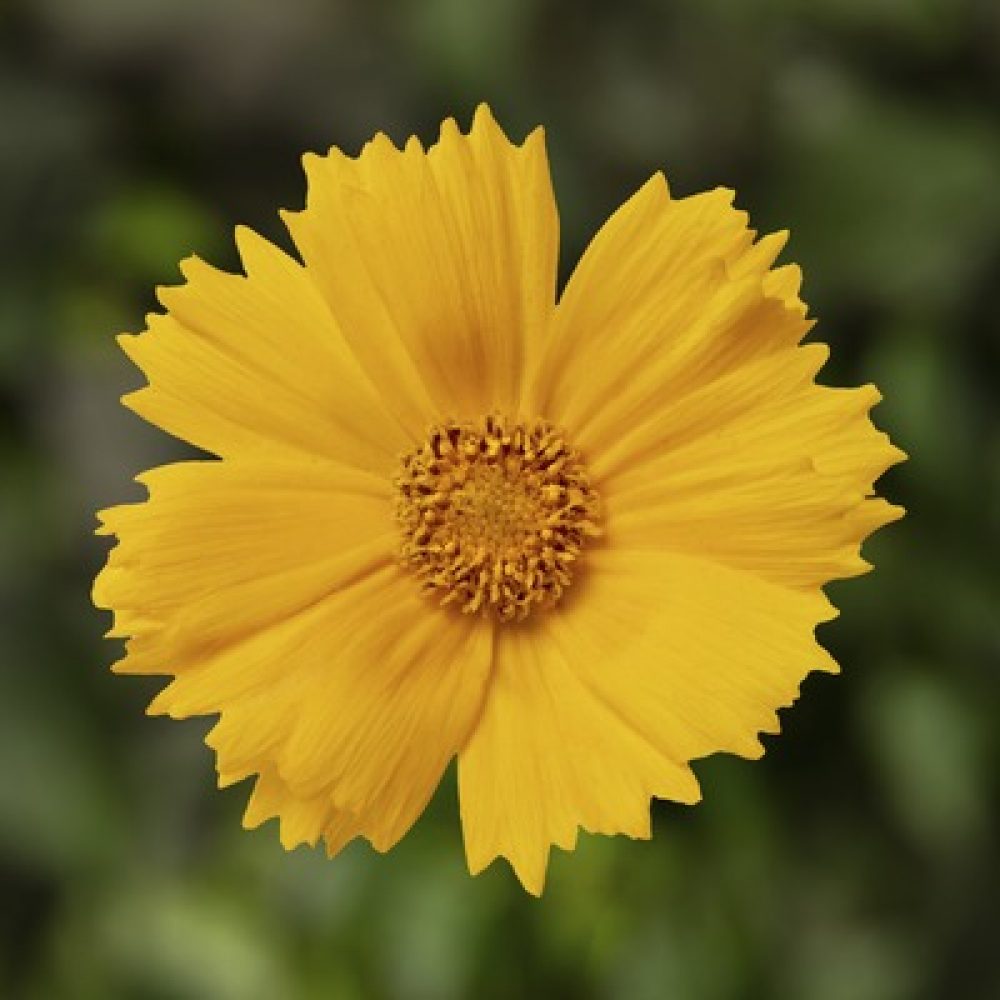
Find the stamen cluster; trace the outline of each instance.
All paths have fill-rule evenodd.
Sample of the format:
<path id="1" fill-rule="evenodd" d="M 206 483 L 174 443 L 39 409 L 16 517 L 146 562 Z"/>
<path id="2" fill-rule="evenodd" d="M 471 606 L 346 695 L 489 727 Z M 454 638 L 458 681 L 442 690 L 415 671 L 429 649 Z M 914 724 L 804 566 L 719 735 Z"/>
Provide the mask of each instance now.
<path id="1" fill-rule="evenodd" d="M 544 421 L 510 421 L 496 414 L 470 422 L 448 422 L 432 428 L 424 445 L 404 458 L 395 482 L 398 492 L 396 517 L 402 531 L 401 558 L 416 574 L 426 592 L 441 595 L 441 605 L 458 605 L 464 613 L 493 612 L 500 621 L 523 620 L 534 608 L 554 606 L 570 583 L 573 563 L 578 559 L 586 538 L 599 535 L 599 502 L 579 454 L 568 447 L 560 432 Z"/>

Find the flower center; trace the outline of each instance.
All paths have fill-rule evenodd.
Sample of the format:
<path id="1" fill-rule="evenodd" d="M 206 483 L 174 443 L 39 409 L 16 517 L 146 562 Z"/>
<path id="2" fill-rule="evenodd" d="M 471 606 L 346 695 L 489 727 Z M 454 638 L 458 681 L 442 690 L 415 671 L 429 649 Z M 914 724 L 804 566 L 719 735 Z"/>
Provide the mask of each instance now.
<path id="1" fill-rule="evenodd" d="M 534 608 L 554 606 L 571 581 L 571 571 L 587 537 L 598 536 L 599 502 L 579 454 L 568 447 L 560 432 L 544 421 L 512 421 L 492 414 L 476 421 L 446 423 L 432 428 L 424 445 L 404 457 L 395 483 L 397 491 L 396 517 L 402 532 L 401 558 L 418 576 L 426 593 L 441 594 L 441 605 L 456 604 L 465 613 L 493 612 L 500 621 L 523 620 Z"/>

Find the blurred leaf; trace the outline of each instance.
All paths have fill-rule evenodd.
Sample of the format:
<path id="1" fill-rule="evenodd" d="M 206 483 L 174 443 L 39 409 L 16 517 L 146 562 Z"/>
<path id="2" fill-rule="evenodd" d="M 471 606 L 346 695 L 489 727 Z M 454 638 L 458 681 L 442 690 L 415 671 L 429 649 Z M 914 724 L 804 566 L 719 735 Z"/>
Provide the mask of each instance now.
<path id="1" fill-rule="evenodd" d="M 807 996 L 811 1000 L 909 1000 L 920 993 L 920 959 L 906 941 L 872 922 L 854 921 L 817 927 L 807 935 L 802 947 L 791 953 L 786 967 L 780 971 L 786 985 L 776 994 L 782 1000 L 798 1000 Z"/>
<path id="2" fill-rule="evenodd" d="M 0 757 L 5 762 L 0 780 L 0 840 L 5 854 L 23 865 L 63 875 L 95 865 L 111 863 L 122 845 L 123 817 L 119 792 L 101 760 L 99 739 L 93 729 L 94 720 L 61 697 L 55 676 L 47 686 L 31 680 L 32 670 L 46 669 L 43 664 L 29 664 L 24 648 L 0 646 L 5 671 L 0 677 Z"/>
<path id="3" fill-rule="evenodd" d="M 525 32 L 533 11 L 531 0 L 500 0 L 487 4 L 472 4 L 459 0 L 406 0 L 401 4 L 415 52 L 420 53 L 426 72 L 446 83 L 473 90 L 489 82 L 496 86 L 511 85 L 514 69 L 524 57 Z M 489 96 L 481 90 L 473 100 Z"/>
<path id="4" fill-rule="evenodd" d="M 192 196 L 169 186 L 146 183 L 118 192 L 97 210 L 86 239 L 88 256 L 93 255 L 118 281 L 143 285 L 178 282 L 177 261 L 193 253 L 210 257 L 221 248 L 221 227 L 210 212 Z"/>
<path id="5" fill-rule="evenodd" d="M 779 125 L 781 141 L 773 166 L 771 215 L 785 218 L 795 232 L 795 250 L 824 288 L 914 308 L 959 304 L 970 274 L 985 270 L 998 246 L 997 232 L 1000 227 L 1000 134 L 993 119 L 958 107 L 915 107 L 861 90 L 831 66 L 803 58 L 783 80 Z"/>
<path id="6" fill-rule="evenodd" d="M 205 997 L 214 1000 L 269 1000 L 296 995 L 290 971 L 285 969 L 280 928 L 268 921 L 268 915 L 237 906 L 234 900 L 194 881 L 176 877 L 166 884 L 134 872 L 133 877 L 101 886 L 95 895 L 79 894 L 64 926 L 51 960 L 59 965 L 53 972 L 65 996 L 145 997 L 170 1000 Z M 91 987 L 84 993 L 78 992 L 80 984 Z"/>
<path id="7" fill-rule="evenodd" d="M 880 777 L 882 793 L 894 808 L 899 821 L 910 836 L 926 850 L 939 854 L 964 850 L 983 838 L 987 827 L 987 805 L 982 796 L 986 764 L 983 720 L 974 704 L 948 684 L 945 664 L 932 671 L 911 665 L 897 665 L 895 669 L 885 669 L 870 678 L 861 709 L 873 761 Z"/>
<path id="8" fill-rule="evenodd" d="M 774 0 L 773 6 L 792 14 L 797 14 L 807 23 L 816 23 L 828 29 L 844 29 L 876 35 L 883 32 L 896 45 L 906 42 L 933 51 L 953 43 L 960 38 L 963 25 L 963 4 L 947 0 L 813 0 L 807 7 L 792 0 Z"/>
<path id="9" fill-rule="evenodd" d="M 903 324 L 897 329 L 887 331 L 869 357 L 864 369 L 882 390 L 884 399 L 873 412 L 873 417 L 911 457 L 899 473 L 921 493 L 937 498 L 951 497 L 960 501 L 967 496 L 977 467 L 976 400 L 970 396 L 961 366 L 947 340 L 922 327 Z"/>

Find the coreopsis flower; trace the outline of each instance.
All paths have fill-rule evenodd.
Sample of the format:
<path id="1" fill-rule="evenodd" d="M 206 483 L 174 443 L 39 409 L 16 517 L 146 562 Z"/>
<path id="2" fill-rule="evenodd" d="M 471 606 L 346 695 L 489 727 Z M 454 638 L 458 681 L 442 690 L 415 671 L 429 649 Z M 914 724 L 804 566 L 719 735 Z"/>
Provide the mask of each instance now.
<path id="1" fill-rule="evenodd" d="M 163 466 L 139 476 L 149 499 L 103 511 L 101 531 L 119 539 L 95 585 L 95 603 L 114 612 L 112 636 L 128 638 L 119 673 L 172 675 L 148 710 L 177 717 L 219 714 L 209 736 L 222 786 L 255 776 L 244 825 L 278 816 L 284 847 L 324 840 L 331 856 L 358 835 L 385 852 L 413 825 L 455 757 L 467 862 L 473 874 L 504 855 L 530 893 L 541 893 L 551 844 L 572 850 L 579 831 L 649 838 L 651 796 L 691 804 L 700 796 L 689 762 L 720 751 L 756 758 L 808 671 L 838 669 L 815 639 L 814 627 L 835 614 L 822 585 L 869 569 L 858 550 L 864 537 L 903 512 L 873 495 L 873 481 L 903 455 L 869 421 L 878 390 L 824 388 L 813 381 L 829 353 L 822 343 L 800 344 L 810 327 L 795 265 L 773 266 L 787 233 L 757 239 L 726 189 L 675 199 L 657 174 L 609 218 L 557 296 L 558 221 L 541 129 L 516 147 L 482 107 L 466 135 L 449 119 L 428 151 L 413 137 L 401 151 L 380 134 L 356 157 L 306 155 L 307 207 L 285 217 L 299 260 L 242 227 L 235 234 L 246 275 L 225 274 L 192 257 L 181 266 L 187 283 L 158 292 L 165 311 L 121 344 L 149 381 L 124 401 L 144 418 L 215 457 Z"/>

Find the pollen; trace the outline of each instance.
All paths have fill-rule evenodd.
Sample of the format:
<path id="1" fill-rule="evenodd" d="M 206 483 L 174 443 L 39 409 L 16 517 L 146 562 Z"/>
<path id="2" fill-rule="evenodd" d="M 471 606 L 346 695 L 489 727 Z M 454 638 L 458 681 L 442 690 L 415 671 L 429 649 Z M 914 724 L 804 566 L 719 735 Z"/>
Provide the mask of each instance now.
<path id="1" fill-rule="evenodd" d="M 423 446 L 403 457 L 396 481 L 396 518 L 402 533 L 400 558 L 416 575 L 426 593 L 469 614 L 491 614 L 503 622 L 524 620 L 534 609 L 553 607 L 567 589 L 587 539 L 599 536 L 600 503 L 580 455 L 567 444 L 561 432 L 543 420 L 513 421 L 491 414 L 474 422 L 446 422 L 431 429 Z"/>

